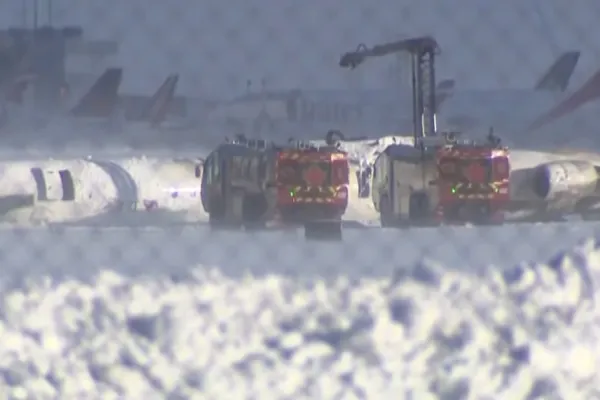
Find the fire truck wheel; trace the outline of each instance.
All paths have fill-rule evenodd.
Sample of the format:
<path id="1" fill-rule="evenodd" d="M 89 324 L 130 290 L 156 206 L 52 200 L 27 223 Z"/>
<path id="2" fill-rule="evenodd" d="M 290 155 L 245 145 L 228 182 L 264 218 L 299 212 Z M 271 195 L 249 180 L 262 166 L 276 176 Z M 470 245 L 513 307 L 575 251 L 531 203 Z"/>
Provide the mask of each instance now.
<path id="1" fill-rule="evenodd" d="M 321 221 L 317 222 L 308 222 L 304 224 L 305 238 L 307 240 L 319 240 L 338 241 L 342 240 L 342 232 L 341 221 Z"/>
<path id="2" fill-rule="evenodd" d="M 409 201 L 409 216 L 410 220 L 415 221 L 423 221 L 428 219 L 431 213 L 430 211 L 429 198 L 426 193 L 420 192 L 416 192 L 411 194 Z"/>
<path id="3" fill-rule="evenodd" d="M 212 214 L 209 214 L 209 225 L 211 229 L 234 229 L 238 228 L 235 223 L 234 225 L 232 222 L 228 221 L 222 216 L 214 214 L 210 213 Z"/>
<path id="4" fill-rule="evenodd" d="M 264 228 L 265 224 L 264 216 L 269 205 L 263 195 L 248 195 L 244 197 L 242 208 L 242 215 L 244 222 L 244 228 L 253 230 L 263 228 Z"/>
<path id="5" fill-rule="evenodd" d="M 212 202 L 208 204 L 210 207 L 208 211 L 209 217 L 209 224 L 212 226 L 220 225 L 219 224 L 224 218 L 225 214 L 225 210 L 222 204 L 215 204 Z"/>
<path id="6" fill-rule="evenodd" d="M 214 213 L 210 213 L 209 216 L 209 226 L 213 229 L 222 229 L 227 228 L 227 223 L 225 219 L 222 215 L 219 215 Z"/>
<path id="7" fill-rule="evenodd" d="M 487 223 L 487 225 L 497 226 L 504 225 L 505 217 L 505 213 L 500 211 L 499 211 L 492 213 L 489 217 Z"/>
<path id="8" fill-rule="evenodd" d="M 388 196 L 383 196 L 380 200 L 379 208 L 380 212 L 380 221 L 381 227 L 391 227 L 395 225 L 395 219 L 393 213 L 392 205 L 390 200 Z"/>
<path id="9" fill-rule="evenodd" d="M 209 225 L 211 229 L 238 229 L 240 228 L 239 224 L 227 220 L 224 207 L 219 207 L 212 210 L 209 214 Z"/>

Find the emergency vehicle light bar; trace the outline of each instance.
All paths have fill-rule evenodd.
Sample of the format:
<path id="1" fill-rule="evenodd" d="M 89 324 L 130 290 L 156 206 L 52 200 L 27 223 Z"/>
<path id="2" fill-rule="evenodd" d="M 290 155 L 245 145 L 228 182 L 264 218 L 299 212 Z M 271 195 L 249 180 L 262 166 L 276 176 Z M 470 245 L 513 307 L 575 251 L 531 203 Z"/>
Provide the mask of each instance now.
<path id="1" fill-rule="evenodd" d="M 291 139 L 288 141 L 287 145 L 278 145 L 272 141 L 267 141 L 263 139 L 249 139 L 242 134 L 238 135 L 232 140 L 225 138 L 226 143 L 234 144 L 260 150 L 269 149 L 269 148 L 283 150 L 313 151 L 330 153 L 335 152 L 339 152 L 340 150 L 338 146 L 324 145 L 320 145 L 309 142 Z"/>

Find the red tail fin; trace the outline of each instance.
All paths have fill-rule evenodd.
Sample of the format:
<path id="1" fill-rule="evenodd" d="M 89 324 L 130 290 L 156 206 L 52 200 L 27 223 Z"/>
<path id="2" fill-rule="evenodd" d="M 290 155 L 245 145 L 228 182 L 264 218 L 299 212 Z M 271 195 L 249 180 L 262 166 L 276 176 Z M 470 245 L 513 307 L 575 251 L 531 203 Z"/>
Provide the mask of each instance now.
<path id="1" fill-rule="evenodd" d="M 87 93 L 71 111 L 71 115 L 78 117 L 87 117 L 108 118 L 113 112 L 118 100 L 118 90 L 122 80 L 122 76 L 123 72 L 122 68 L 108 68 L 96 81 Z"/>
<path id="2" fill-rule="evenodd" d="M 583 105 L 600 97 L 600 70 L 598 70 L 582 87 L 570 95 L 566 99 L 538 118 L 529 126 L 529 130 L 535 130 L 564 116 L 574 111 Z"/>
<path id="3" fill-rule="evenodd" d="M 158 126 L 165 119 L 173 100 L 179 78 L 179 74 L 173 74 L 168 76 L 164 82 L 150 99 L 141 117 L 142 120 L 149 121 L 152 126 Z"/>

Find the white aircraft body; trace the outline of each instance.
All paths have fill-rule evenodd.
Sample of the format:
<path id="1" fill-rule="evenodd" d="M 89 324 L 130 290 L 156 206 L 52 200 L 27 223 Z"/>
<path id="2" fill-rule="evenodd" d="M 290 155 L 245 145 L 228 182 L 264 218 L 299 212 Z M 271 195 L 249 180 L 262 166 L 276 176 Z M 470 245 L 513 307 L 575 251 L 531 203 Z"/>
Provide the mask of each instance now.
<path id="1" fill-rule="evenodd" d="M 227 122 L 248 134 L 268 136 L 294 135 L 300 138 L 321 135 L 331 129 L 338 129 L 350 136 L 378 137 L 388 134 L 405 134 L 412 131 L 411 100 L 410 93 L 388 90 L 298 90 L 251 93 L 215 107 L 214 111 L 207 116 L 209 120 Z M 442 80 L 437 87 L 438 128 L 466 131 L 477 129 L 487 130 L 491 125 L 499 130 L 521 129 L 547 123 L 573 111 L 585 103 L 592 100 L 600 94 L 600 78 L 595 76 L 577 91 L 569 92 L 567 88 L 580 56 L 580 51 L 570 51 L 561 55 L 530 89 L 503 89 L 482 91 L 457 88 L 454 80 Z"/>

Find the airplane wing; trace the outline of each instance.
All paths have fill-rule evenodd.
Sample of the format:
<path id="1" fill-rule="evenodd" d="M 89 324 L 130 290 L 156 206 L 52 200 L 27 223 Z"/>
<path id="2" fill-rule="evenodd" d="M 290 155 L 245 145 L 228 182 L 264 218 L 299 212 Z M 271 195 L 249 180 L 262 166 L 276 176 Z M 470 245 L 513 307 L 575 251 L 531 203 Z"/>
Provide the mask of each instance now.
<path id="1" fill-rule="evenodd" d="M 83 117 L 106 118 L 111 116 L 118 101 L 118 91 L 122 80 L 123 68 L 108 68 L 96 81 L 88 92 L 84 95 L 76 106 L 71 110 L 70 114 L 75 117 Z"/>
<path id="2" fill-rule="evenodd" d="M 566 89 L 572 76 L 581 54 L 581 51 L 570 51 L 562 54 L 550 67 L 535 85 L 534 90 L 546 90 L 551 91 L 564 92 Z"/>

